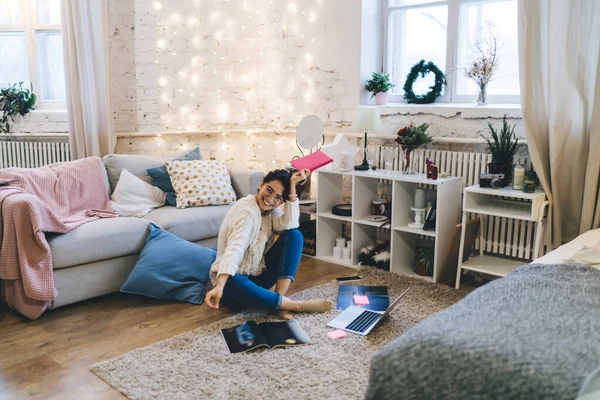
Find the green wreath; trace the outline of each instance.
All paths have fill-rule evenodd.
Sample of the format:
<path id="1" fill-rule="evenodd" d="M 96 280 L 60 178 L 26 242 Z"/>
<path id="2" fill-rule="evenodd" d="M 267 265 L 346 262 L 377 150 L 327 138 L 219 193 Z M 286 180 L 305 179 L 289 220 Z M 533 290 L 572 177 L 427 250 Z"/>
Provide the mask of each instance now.
<path id="1" fill-rule="evenodd" d="M 440 95 L 445 84 L 446 84 L 445 77 L 442 71 L 432 62 L 425 63 L 425 60 L 421 60 L 420 62 L 414 65 L 408 75 L 403 88 L 405 92 L 404 97 L 409 103 L 424 104 L 433 103 Z M 416 95 L 413 91 L 413 85 L 415 81 L 419 76 L 423 77 L 430 72 L 435 73 L 435 84 L 429 88 L 432 89 L 427 93 L 423 95 Z"/>

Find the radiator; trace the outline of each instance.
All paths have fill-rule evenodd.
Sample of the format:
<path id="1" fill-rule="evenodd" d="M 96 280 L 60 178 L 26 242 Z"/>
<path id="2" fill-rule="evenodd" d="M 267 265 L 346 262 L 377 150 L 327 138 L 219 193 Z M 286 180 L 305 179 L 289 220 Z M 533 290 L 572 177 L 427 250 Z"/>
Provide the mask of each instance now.
<path id="1" fill-rule="evenodd" d="M 7 141 L 0 139 L 0 168 L 14 167 L 25 168 L 34 168 L 58 162 L 70 161 L 70 151 L 68 142 L 42 141 L 17 141 L 13 140 Z"/>
<path id="2" fill-rule="evenodd" d="M 484 243 L 480 244 L 478 238 L 475 246 L 478 250 L 482 246 L 485 253 L 492 254 L 514 259 L 531 260 L 533 255 L 535 223 L 507 218 L 491 216 L 479 216 L 486 219 L 485 224 L 487 232 L 484 232 Z M 456 152 L 441 150 L 418 149 L 411 154 L 411 162 L 413 169 L 421 173 L 425 173 L 425 158 L 431 158 L 438 167 L 439 172 L 448 172 L 451 176 L 460 177 L 465 187 L 478 184 L 480 172 L 487 170 L 487 165 L 491 160 L 491 154 L 467 152 Z M 374 163 L 378 168 L 385 168 L 387 160 L 388 169 L 401 170 L 403 165 L 402 154 L 399 147 L 385 146 L 380 148 L 379 154 Z M 520 161 L 527 169 L 531 169 L 530 161 L 524 157 L 515 161 Z M 546 253 L 545 245 L 541 247 L 540 256 Z M 477 217 L 475 215 L 469 215 L 469 219 Z M 432 184 L 428 189 L 436 189 Z"/>

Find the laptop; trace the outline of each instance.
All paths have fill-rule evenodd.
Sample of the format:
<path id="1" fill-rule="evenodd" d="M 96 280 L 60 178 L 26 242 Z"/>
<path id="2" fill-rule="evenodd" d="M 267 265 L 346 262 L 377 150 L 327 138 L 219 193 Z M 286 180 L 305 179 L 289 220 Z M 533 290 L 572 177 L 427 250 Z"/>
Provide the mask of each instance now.
<path id="1" fill-rule="evenodd" d="M 362 335 L 368 335 L 379 323 L 382 320 L 389 315 L 404 295 L 410 288 L 410 286 L 392 302 L 385 311 L 373 311 L 354 306 L 350 306 L 327 324 L 327 326 L 348 331 Z"/>

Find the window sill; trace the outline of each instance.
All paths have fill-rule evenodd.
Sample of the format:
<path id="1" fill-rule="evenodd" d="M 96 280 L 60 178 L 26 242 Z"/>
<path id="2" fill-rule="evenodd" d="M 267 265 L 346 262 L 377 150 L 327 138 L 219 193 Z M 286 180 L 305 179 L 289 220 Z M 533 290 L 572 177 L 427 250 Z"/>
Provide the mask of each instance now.
<path id="1" fill-rule="evenodd" d="M 456 116 L 466 119 L 493 118 L 501 118 L 505 115 L 509 118 L 522 118 L 522 113 L 520 104 L 489 104 L 482 107 L 472 103 L 443 103 L 421 104 L 395 103 L 389 103 L 386 105 L 379 106 L 380 112 L 382 116 L 391 115 L 406 115 L 429 114 L 437 115 L 442 117 L 449 118 Z"/>
<path id="2" fill-rule="evenodd" d="M 32 114 L 52 114 L 56 115 L 58 114 L 62 114 L 66 115 L 67 114 L 67 110 L 65 109 L 36 109 L 32 111 L 29 112 Z"/>

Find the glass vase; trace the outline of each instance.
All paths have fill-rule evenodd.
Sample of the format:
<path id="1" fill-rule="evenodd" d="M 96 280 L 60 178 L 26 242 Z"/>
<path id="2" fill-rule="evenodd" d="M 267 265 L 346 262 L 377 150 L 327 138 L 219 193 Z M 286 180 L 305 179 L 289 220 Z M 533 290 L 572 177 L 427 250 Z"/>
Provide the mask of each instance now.
<path id="1" fill-rule="evenodd" d="M 487 84 L 485 83 L 480 83 L 479 86 L 477 101 L 478 106 L 479 105 L 486 105 L 487 103 Z"/>
<path id="2" fill-rule="evenodd" d="M 406 148 L 403 151 L 404 164 L 403 165 L 403 173 L 408 174 L 413 174 L 417 173 L 411 168 L 411 154 L 414 149 L 410 149 Z"/>

